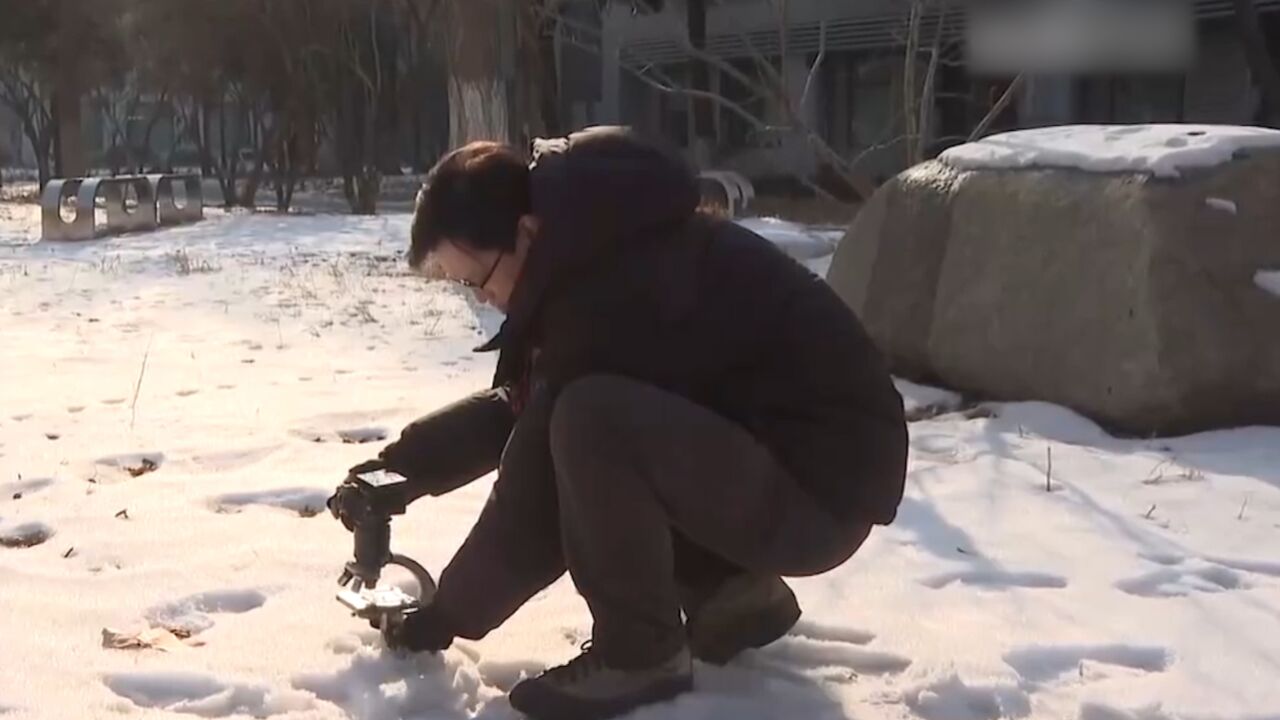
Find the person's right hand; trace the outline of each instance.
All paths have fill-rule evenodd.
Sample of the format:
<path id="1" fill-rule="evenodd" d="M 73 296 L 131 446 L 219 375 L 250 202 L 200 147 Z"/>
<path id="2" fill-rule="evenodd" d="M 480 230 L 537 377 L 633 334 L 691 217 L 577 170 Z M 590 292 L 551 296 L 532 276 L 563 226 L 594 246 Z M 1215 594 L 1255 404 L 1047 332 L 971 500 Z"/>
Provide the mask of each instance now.
<path id="1" fill-rule="evenodd" d="M 352 467 L 348 472 L 346 479 L 339 485 L 332 496 L 325 503 L 333 516 L 340 521 L 347 530 L 354 531 L 356 526 L 378 505 L 378 498 L 372 497 L 368 488 L 357 482 L 356 477 L 361 474 L 385 469 L 385 464 L 380 460 L 369 460 Z"/>
<path id="2" fill-rule="evenodd" d="M 423 607 L 410 609 L 397 617 L 388 617 L 377 623 L 370 623 L 379 629 L 388 648 L 401 651 L 439 653 L 452 644 L 454 637 L 441 615 L 434 606 L 429 603 Z"/>

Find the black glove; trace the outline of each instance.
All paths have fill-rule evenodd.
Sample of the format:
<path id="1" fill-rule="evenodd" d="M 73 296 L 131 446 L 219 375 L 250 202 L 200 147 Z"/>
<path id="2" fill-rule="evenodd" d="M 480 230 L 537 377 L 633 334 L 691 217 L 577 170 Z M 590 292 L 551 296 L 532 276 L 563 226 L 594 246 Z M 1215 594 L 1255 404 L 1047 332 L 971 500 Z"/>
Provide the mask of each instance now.
<path id="1" fill-rule="evenodd" d="M 402 512 L 405 501 L 404 488 L 399 486 L 380 488 L 371 488 L 357 481 L 356 475 L 387 469 L 382 460 L 371 460 L 352 467 L 343 483 L 339 485 L 332 496 L 326 501 L 326 505 L 333 516 L 341 522 L 347 530 L 351 531 L 368 517 L 375 516 L 387 517 L 397 511 Z"/>
<path id="2" fill-rule="evenodd" d="M 442 615 L 431 603 L 423 607 L 406 610 L 402 615 L 389 617 L 386 622 L 374 623 L 375 627 L 379 627 L 387 647 L 394 650 L 437 653 L 449 647 L 455 637 L 447 628 L 447 624 Z"/>

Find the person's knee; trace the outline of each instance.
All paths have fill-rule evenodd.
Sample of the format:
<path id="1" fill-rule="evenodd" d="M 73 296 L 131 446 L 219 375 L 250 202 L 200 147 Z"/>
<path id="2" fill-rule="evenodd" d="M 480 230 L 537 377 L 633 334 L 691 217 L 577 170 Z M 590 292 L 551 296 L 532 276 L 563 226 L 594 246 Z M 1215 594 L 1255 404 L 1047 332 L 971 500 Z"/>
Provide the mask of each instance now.
<path id="1" fill-rule="evenodd" d="M 599 374 L 584 377 L 571 382 L 562 389 L 556 398 L 550 421 L 549 436 L 551 453 L 558 470 L 571 469 L 579 460 L 601 458 L 619 447 L 619 442 L 627 432 L 624 426 L 629 415 L 628 408 L 633 403 L 639 383 L 619 376 Z"/>

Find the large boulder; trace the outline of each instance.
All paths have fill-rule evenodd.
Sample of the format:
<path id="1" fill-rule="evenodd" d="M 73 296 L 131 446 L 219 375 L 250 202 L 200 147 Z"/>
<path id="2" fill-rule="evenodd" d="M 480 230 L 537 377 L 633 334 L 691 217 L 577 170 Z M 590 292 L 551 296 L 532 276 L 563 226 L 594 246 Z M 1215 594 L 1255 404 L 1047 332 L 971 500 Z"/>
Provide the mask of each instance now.
<path id="1" fill-rule="evenodd" d="M 1280 424 L 1280 298 L 1267 290 L 1258 273 L 1280 268 L 1280 149 L 1256 149 L 1195 168 L 1103 166 L 1105 173 L 1065 167 L 1010 168 L 998 163 L 932 161 L 907 171 L 883 187 L 864 208 L 837 250 L 827 279 L 858 314 L 899 374 L 1002 400 L 1039 399 L 1067 405 L 1115 429 L 1134 434 L 1173 434 L 1245 424 Z"/>

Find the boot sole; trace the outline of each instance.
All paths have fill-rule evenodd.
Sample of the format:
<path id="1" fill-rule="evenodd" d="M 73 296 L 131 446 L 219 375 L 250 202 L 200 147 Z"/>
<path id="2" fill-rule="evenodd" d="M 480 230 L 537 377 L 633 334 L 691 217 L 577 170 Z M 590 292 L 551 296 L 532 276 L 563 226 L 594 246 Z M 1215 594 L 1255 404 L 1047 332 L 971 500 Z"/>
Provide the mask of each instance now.
<path id="1" fill-rule="evenodd" d="M 513 708 L 531 720 L 605 720 L 630 713 L 641 708 L 672 701 L 679 696 L 693 690 L 693 679 L 691 674 L 671 678 L 658 682 L 641 692 L 611 701 L 571 701 L 561 697 L 540 694 L 536 697 L 526 698 L 523 703 L 518 696 L 512 704 Z"/>
<path id="2" fill-rule="evenodd" d="M 706 663 L 719 666 L 725 665 L 745 650 L 763 647 L 779 639 L 795 626 L 801 615 L 801 609 L 792 595 L 787 602 L 773 605 L 759 613 L 741 615 L 733 621 L 710 627 L 701 627 L 690 639 L 690 649 L 694 658 Z"/>

